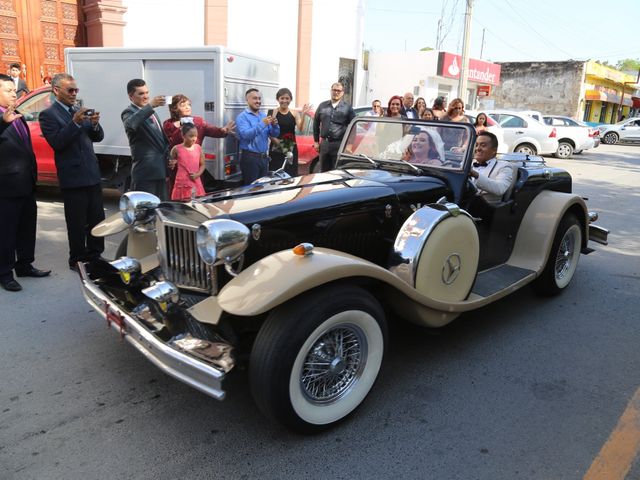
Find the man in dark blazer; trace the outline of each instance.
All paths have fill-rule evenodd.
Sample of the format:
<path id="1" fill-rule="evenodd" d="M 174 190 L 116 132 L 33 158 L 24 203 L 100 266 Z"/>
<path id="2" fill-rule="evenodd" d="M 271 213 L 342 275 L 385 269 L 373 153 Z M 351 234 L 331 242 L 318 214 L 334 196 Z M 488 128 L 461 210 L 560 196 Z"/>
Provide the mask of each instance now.
<path id="1" fill-rule="evenodd" d="M 104 132 L 99 123 L 101 113 L 76 106 L 76 96 L 79 90 L 73 77 L 67 74 L 56 74 L 52 80 L 52 89 L 56 99 L 50 107 L 40 113 L 39 119 L 42 132 L 45 138 L 54 151 L 58 178 L 63 198 L 69 245 L 69 267 L 77 272 L 77 262 L 98 259 L 104 250 L 104 239 L 91 236 L 91 229 L 105 218 L 103 204 L 100 172 L 97 158 L 94 152 L 93 143 L 101 141 L 104 137 Z"/>
<path id="2" fill-rule="evenodd" d="M 36 237 L 36 229 L 37 207 L 34 192 L 37 175 L 37 167 L 28 127 L 21 115 L 14 109 L 17 97 L 14 81 L 8 75 L 0 74 L 0 222 L 3 230 L 0 236 L 0 284 L 6 291 L 19 291 L 23 288 L 14 278 L 13 269 L 18 276 L 41 277 L 49 275 L 50 271 L 39 270 L 33 267 Z"/>
<path id="3" fill-rule="evenodd" d="M 27 86 L 26 81 L 20 78 L 21 69 L 21 65 L 18 63 L 12 63 L 10 66 L 10 75 L 16 87 L 17 99 L 31 92 Z"/>
<path id="4" fill-rule="evenodd" d="M 167 166 L 169 155 L 169 143 L 161 127 L 161 122 L 153 108 L 167 104 L 164 96 L 149 97 L 149 90 L 144 80 L 140 79 L 131 79 L 127 85 L 127 91 L 131 104 L 122 112 L 121 117 L 130 145 L 132 160 L 132 190 L 144 191 L 154 194 L 162 200 L 168 200 L 167 183 Z"/>

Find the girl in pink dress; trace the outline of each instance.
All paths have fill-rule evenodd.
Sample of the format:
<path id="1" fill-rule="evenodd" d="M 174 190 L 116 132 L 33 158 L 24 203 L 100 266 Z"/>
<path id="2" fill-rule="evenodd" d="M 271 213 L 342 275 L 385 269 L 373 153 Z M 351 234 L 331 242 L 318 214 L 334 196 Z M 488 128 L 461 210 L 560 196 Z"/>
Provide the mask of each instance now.
<path id="1" fill-rule="evenodd" d="M 175 183 L 171 195 L 171 200 L 181 200 L 190 199 L 192 192 L 194 188 L 197 197 L 205 194 L 205 192 L 200 178 L 203 173 L 205 168 L 204 155 L 199 144 L 196 143 L 198 134 L 197 130 L 194 124 L 190 123 L 182 124 L 181 130 L 183 138 L 183 143 L 173 147 L 170 154 L 171 163 L 176 165 L 177 170 Z"/>

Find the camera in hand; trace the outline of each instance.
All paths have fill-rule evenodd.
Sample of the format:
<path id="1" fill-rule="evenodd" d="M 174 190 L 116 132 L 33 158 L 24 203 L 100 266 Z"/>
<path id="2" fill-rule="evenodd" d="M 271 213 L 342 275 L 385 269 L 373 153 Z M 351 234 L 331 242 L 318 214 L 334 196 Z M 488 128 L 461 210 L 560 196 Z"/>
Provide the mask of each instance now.
<path id="1" fill-rule="evenodd" d="M 84 113 L 85 116 L 93 116 L 95 113 L 95 109 L 87 109 Z"/>

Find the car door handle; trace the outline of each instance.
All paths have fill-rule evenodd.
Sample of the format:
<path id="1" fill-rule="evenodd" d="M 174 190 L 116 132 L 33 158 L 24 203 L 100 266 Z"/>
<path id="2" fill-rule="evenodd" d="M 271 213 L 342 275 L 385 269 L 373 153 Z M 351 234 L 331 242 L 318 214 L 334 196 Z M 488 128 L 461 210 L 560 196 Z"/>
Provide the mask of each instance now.
<path id="1" fill-rule="evenodd" d="M 522 134 L 525 132 L 523 131 L 517 131 L 514 133 L 518 134 Z"/>

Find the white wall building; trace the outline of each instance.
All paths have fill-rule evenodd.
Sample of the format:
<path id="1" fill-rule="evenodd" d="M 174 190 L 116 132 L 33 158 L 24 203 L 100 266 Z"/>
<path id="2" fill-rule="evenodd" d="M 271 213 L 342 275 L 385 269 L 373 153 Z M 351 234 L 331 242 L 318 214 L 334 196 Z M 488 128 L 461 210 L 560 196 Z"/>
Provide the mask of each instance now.
<path id="1" fill-rule="evenodd" d="M 329 97 L 330 85 L 341 77 L 350 79 L 351 83 L 347 89 L 354 105 L 364 104 L 365 99 L 360 97 L 364 91 L 364 72 L 362 68 L 362 53 L 365 0 L 279 0 L 275 2 L 259 0 L 131 0 L 122 0 L 122 5 L 126 10 L 122 17 L 124 22 L 122 39 L 124 47 L 187 47 L 219 44 L 228 48 L 274 60 L 280 63 L 280 83 L 293 91 L 295 104 L 299 106 L 308 102 L 316 105 Z"/>
<path id="2" fill-rule="evenodd" d="M 461 61 L 459 56 L 434 50 L 406 53 L 369 53 L 366 91 L 366 95 L 362 100 L 368 103 L 378 98 L 385 106 L 392 95 L 402 95 L 406 92 L 413 92 L 415 97 L 424 97 L 428 106 L 432 105 L 434 100 L 439 96 L 444 96 L 449 101 L 458 96 L 458 89 Z M 469 68 L 468 83 L 468 92 L 464 100 L 468 108 L 473 108 L 477 106 L 478 90 L 479 85 L 484 88 L 498 85 L 500 80 L 500 66 L 496 64 L 479 60 L 471 59 Z"/>

